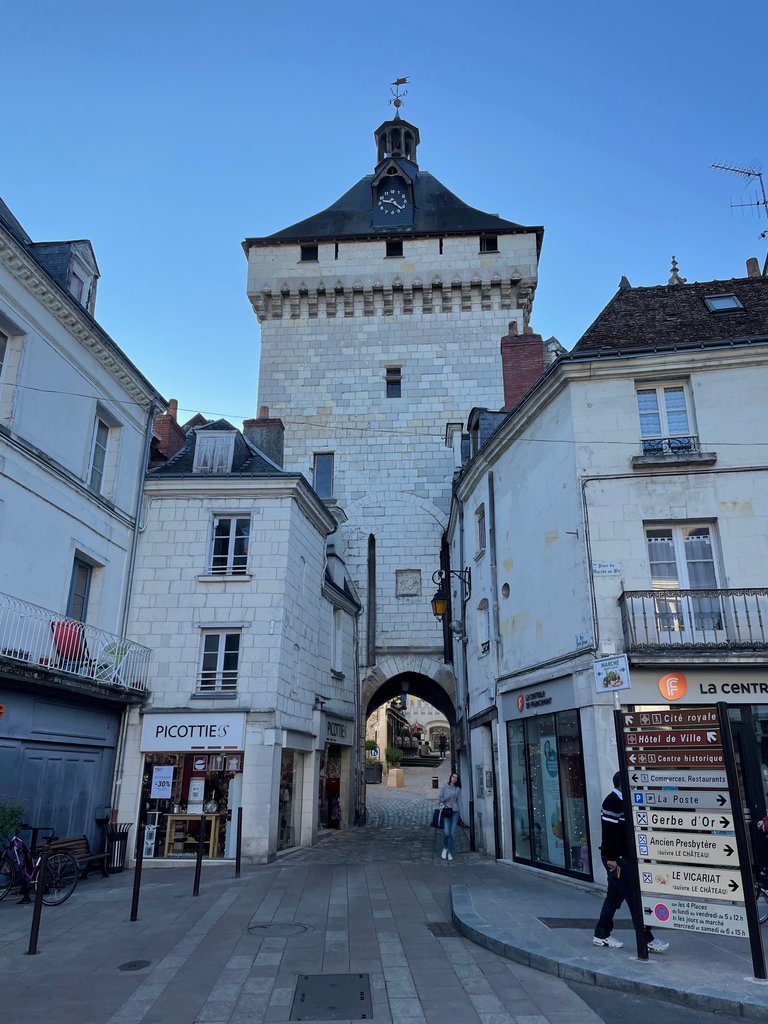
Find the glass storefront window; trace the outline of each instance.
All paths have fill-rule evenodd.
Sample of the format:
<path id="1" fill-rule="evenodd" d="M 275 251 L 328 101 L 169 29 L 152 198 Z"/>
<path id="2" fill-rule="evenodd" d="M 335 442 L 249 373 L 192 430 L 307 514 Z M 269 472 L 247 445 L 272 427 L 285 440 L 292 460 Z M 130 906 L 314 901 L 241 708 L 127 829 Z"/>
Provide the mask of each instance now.
<path id="1" fill-rule="evenodd" d="M 591 870 L 587 831 L 583 764 L 577 711 L 566 711 L 508 723 L 508 743 L 511 785 L 514 855 L 515 859 L 576 874 L 590 876 Z"/>
<path id="2" fill-rule="evenodd" d="M 281 850 L 290 848 L 299 844 L 300 834 L 302 773 L 303 760 L 300 754 L 291 750 L 283 750 L 281 757 L 281 771 L 278 810 L 278 830 L 277 849 Z"/>

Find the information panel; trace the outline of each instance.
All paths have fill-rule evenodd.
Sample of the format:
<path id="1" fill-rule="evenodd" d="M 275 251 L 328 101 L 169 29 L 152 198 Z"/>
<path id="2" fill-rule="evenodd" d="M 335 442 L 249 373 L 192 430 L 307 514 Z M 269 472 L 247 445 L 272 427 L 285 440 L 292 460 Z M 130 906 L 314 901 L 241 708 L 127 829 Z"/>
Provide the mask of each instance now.
<path id="1" fill-rule="evenodd" d="M 745 908 L 701 901 L 658 900 L 643 896 L 643 919 L 654 928 L 672 928 L 731 936 L 742 938 L 749 938 L 748 926 Z"/>

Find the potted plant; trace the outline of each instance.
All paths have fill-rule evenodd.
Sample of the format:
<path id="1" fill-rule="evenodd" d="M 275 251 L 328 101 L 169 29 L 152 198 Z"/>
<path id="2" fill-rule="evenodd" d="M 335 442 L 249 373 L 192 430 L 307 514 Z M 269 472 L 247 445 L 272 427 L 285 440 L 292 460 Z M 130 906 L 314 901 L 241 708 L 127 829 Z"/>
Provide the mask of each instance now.
<path id="1" fill-rule="evenodd" d="M 387 747 L 385 753 L 388 769 L 397 768 L 399 767 L 403 757 L 403 753 L 401 749 L 397 747 Z"/>
<path id="2" fill-rule="evenodd" d="M 378 746 L 375 740 L 370 739 L 366 739 L 365 744 L 366 755 L 365 762 L 365 780 L 366 784 L 380 784 L 382 781 L 382 772 L 383 768 L 381 762 L 377 757 L 373 756 L 374 751 L 378 752 Z"/>

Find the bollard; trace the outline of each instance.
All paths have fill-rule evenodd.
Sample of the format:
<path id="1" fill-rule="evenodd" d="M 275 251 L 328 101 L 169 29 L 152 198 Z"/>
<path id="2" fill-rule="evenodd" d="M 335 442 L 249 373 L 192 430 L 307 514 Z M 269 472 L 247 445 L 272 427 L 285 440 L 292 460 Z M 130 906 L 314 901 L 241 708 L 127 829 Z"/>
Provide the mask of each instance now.
<path id="1" fill-rule="evenodd" d="M 237 812 L 236 852 L 235 871 L 235 877 L 236 879 L 240 878 L 241 866 L 242 836 L 242 824 L 243 810 L 242 806 L 239 806 Z"/>
<path id="2" fill-rule="evenodd" d="M 205 833 L 206 818 L 203 814 L 200 819 L 200 825 L 196 861 L 193 888 L 193 896 L 199 896 L 200 883 Z"/>
<path id="3" fill-rule="evenodd" d="M 142 822 L 139 826 L 138 831 L 136 858 L 134 874 L 130 921 L 133 922 L 137 921 L 142 868 L 143 863 L 144 847 L 146 825 Z"/>
<path id="4" fill-rule="evenodd" d="M 33 910 L 30 934 L 29 947 L 27 951 L 27 955 L 34 955 L 38 953 L 37 946 L 43 901 L 43 897 L 45 890 L 45 881 L 49 850 L 44 848 L 38 867 L 35 898 Z"/>
<path id="5" fill-rule="evenodd" d="M 432 778 L 432 788 L 434 789 L 438 789 L 439 781 L 438 777 L 434 776 Z"/>

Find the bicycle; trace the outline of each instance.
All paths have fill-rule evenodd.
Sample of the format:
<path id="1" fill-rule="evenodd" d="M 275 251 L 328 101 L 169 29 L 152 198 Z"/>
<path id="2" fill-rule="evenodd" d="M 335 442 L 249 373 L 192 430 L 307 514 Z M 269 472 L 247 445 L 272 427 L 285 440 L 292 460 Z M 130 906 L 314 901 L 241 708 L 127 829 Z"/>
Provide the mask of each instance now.
<path id="1" fill-rule="evenodd" d="M 756 872 L 755 889 L 755 897 L 759 921 L 761 925 L 768 921 L 768 869 L 760 869 Z"/>
<path id="2" fill-rule="evenodd" d="M 33 851 L 20 837 L 18 828 L 0 859 L 0 902 L 12 891 L 17 889 L 22 895 L 22 902 L 30 902 L 29 892 L 40 883 L 39 874 L 43 856 Z M 56 851 L 49 854 L 46 861 L 42 903 L 51 906 L 59 905 L 68 899 L 75 890 L 79 875 L 77 862 L 72 854 L 66 851 Z M 37 833 L 38 829 L 33 829 L 33 834 Z M 22 825 L 22 829 L 31 827 Z"/>

